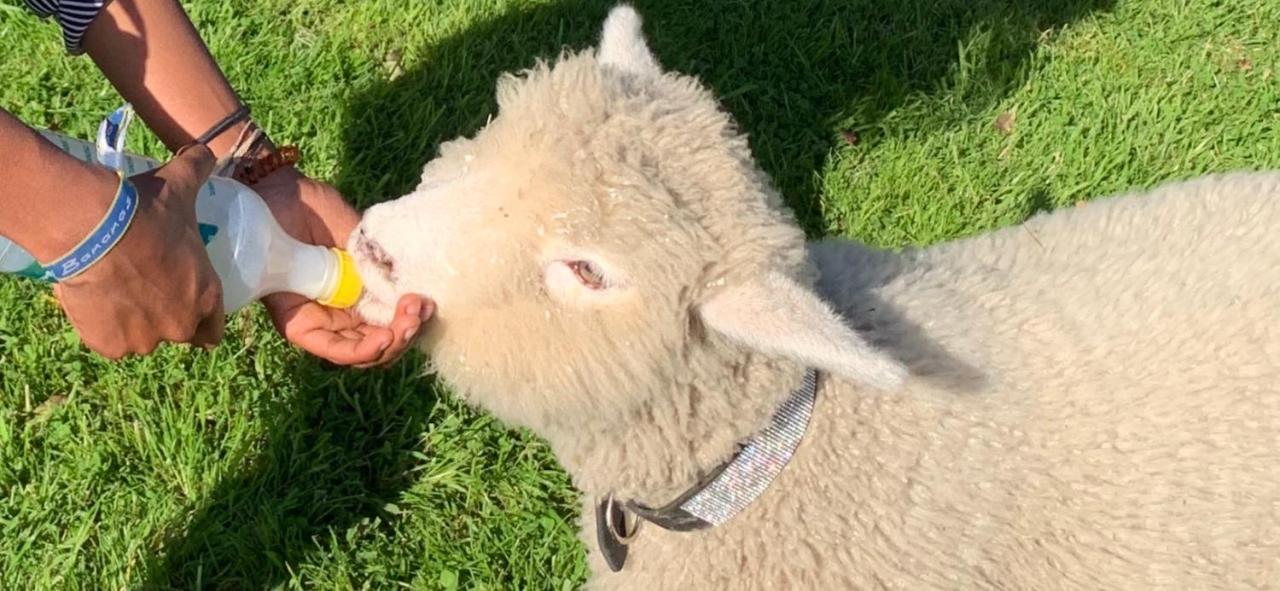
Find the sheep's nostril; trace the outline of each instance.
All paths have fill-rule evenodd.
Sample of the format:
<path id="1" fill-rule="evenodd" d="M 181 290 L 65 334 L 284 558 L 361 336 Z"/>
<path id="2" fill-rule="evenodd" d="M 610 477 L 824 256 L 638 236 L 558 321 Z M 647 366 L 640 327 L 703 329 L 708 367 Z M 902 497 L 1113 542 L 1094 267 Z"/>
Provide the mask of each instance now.
<path id="1" fill-rule="evenodd" d="M 394 279 L 395 266 L 394 261 L 377 242 L 371 240 L 361 230 L 361 239 L 359 243 L 358 251 L 361 256 L 379 270 L 389 279 Z"/>

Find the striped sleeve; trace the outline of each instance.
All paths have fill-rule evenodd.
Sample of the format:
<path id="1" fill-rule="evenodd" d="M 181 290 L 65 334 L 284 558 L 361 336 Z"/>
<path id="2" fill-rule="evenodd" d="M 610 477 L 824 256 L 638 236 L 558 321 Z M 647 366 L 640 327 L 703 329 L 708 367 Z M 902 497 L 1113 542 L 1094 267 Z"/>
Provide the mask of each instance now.
<path id="1" fill-rule="evenodd" d="M 81 45 L 84 33 L 108 0 L 25 0 L 28 7 L 42 17 L 53 17 L 58 23 L 62 29 L 64 43 L 68 52 L 72 54 L 78 54 L 83 52 Z"/>

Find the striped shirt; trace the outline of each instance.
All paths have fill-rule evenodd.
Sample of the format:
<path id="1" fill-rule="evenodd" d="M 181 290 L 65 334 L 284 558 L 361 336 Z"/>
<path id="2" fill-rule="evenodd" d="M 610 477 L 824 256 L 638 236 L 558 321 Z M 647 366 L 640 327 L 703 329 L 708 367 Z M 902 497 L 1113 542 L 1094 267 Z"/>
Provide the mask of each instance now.
<path id="1" fill-rule="evenodd" d="M 81 45 L 84 33 L 108 0 L 25 0 L 28 7 L 42 17 L 54 17 L 62 29 L 64 42 L 68 52 L 72 54 L 78 54 L 83 52 Z"/>

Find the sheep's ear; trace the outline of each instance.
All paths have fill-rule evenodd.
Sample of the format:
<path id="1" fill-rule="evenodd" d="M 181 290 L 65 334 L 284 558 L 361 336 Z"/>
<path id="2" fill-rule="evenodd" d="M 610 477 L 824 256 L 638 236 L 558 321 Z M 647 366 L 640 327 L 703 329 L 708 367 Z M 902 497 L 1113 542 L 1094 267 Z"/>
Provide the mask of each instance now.
<path id="1" fill-rule="evenodd" d="M 731 339 L 764 353 L 792 358 L 810 365 L 880 389 L 892 389 L 900 385 L 906 374 L 905 367 L 861 338 L 825 303 L 809 290 L 782 274 L 770 273 L 766 277 L 728 288 L 700 306 L 699 313 L 706 326 Z"/>
<path id="2" fill-rule="evenodd" d="M 662 72 L 647 44 L 642 31 L 642 19 L 632 7 L 626 4 L 620 4 L 611 10 L 604 24 L 601 42 L 597 54 L 597 59 L 601 65 L 614 67 L 623 72 L 645 75 L 656 75 Z"/>

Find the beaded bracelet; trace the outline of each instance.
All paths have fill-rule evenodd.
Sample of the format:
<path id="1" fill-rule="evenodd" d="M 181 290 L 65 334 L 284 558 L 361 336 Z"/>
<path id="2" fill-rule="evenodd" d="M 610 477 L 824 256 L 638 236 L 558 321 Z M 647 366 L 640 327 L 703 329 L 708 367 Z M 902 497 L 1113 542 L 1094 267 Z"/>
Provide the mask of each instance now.
<path id="1" fill-rule="evenodd" d="M 219 158 L 214 168 L 213 175 L 232 178 L 250 187 L 279 169 L 295 165 L 300 159 L 300 151 L 296 145 L 287 145 L 274 149 L 266 147 L 272 142 L 253 120 L 249 119 L 238 135 L 230 150 Z"/>
<path id="2" fill-rule="evenodd" d="M 282 168 L 295 165 L 300 160 L 300 151 L 295 145 L 285 145 L 273 151 L 268 151 L 261 156 L 257 156 L 239 169 L 234 177 L 246 185 L 252 186 L 265 177 Z"/>
<path id="3" fill-rule="evenodd" d="M 41 265 L 45 268 L 45 280 L 53 282 L 65 281 L 79 275 L 97 263 L 117 245 L 128 229 L 137 212 L 138 198 L 136 187 L 118 171 L 120 181 L 114 199 L 104 218 L 87 237 L 61 257 L 50 263 Z"/>

